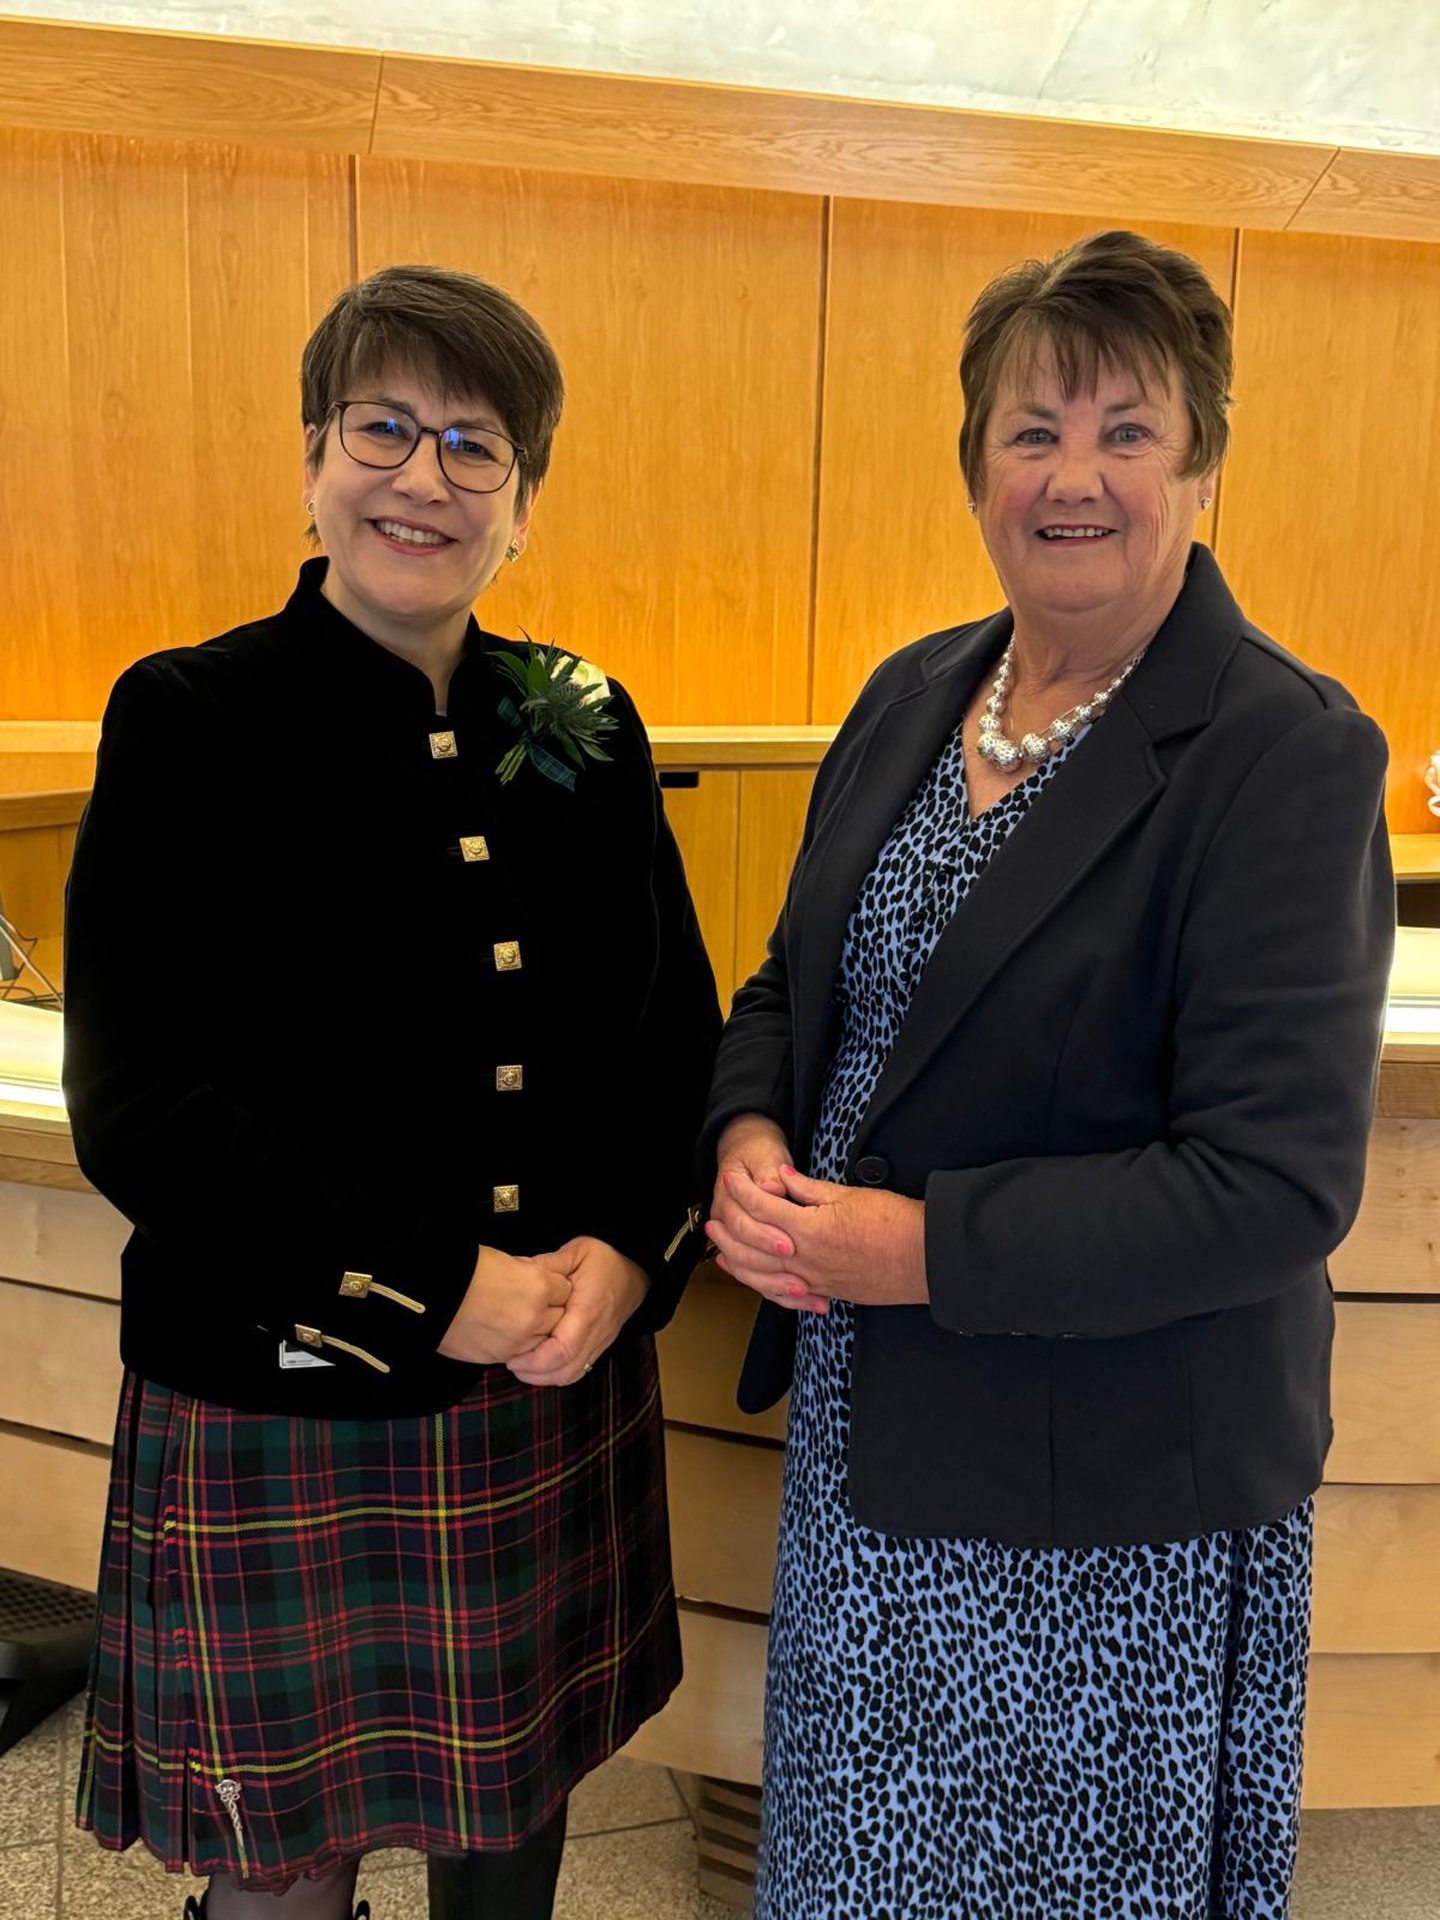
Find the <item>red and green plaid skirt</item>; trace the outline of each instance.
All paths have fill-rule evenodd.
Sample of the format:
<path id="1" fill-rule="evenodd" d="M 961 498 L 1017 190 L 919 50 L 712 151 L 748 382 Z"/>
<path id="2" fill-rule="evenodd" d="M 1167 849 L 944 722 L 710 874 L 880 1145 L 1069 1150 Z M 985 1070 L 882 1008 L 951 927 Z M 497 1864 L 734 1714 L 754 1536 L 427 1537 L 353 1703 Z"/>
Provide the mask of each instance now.
<path id="1" fill-rule="evenodd" d="M 577 1386 L 534 1391 L 493 1367 L 463 1404 L 443 1414 L 371 1422 L 306 1420 L 233 1412 L 127 1377 L 118 1420 L 77 1820 L 114 1850 L 141 1841 L 173 1871 L 240 1874 L 257 1889 L 276 1890 L 380 1846 L 452 1852 L 512 1847 L 548 1820 L 577 1781 L 616 1750 L 671 1693 L 681 1670 L 669 1561 L 658 1385 L 651 1341 L 623 1341 Z"/>

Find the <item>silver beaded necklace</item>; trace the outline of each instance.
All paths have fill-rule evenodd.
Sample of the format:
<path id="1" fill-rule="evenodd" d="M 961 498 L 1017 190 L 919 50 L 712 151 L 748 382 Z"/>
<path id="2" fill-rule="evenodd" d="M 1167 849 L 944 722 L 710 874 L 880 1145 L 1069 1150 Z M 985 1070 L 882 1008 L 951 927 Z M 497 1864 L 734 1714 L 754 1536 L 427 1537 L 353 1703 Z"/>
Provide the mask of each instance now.
<path id="1" fill-rule="evenodd" d="M 1130 658 L 1107 686 L 1054 719 L 1043 734 L 1026 733 L 1017 744 L 1005 731 L 1002 718 L 1010 694 L 1014 670 L 1014 636 L 1002 656 L 979 726 L 978 752 L 1001 772 L 1012 772 L 1023 759 L 1038 767 L 1072 740 L 1080 731 L 1103 713 L 1148 650 L 1143 648 Z"/>

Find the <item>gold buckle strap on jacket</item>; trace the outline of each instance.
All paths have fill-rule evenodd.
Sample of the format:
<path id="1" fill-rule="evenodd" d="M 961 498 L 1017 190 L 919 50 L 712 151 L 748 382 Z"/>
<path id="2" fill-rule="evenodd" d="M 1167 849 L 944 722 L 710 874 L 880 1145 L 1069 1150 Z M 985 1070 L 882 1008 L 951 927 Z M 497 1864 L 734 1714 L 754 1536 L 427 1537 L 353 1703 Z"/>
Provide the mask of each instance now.
<path id="1" fill-rule="evenodd" d="M 693 1205 L 687 1209 L 686 1215 L 680 1227 L 665 1250 L 663 1258 L 666 1264 L 673 1260 L 688 1236 L 699 1231 L 705 1216 L 703 1209 Z"/>
<path id="2" fill-rule="evenodd" d="M 389 1373 L 391 1369 L 389 1365 L 355 1344 L 324 1332 L 316 1328 L 295 1324 L 294 1337 L 298 1343 L 315 1350 L 330 1347 L 344 1352 L 383 1373 Z"/>
<path id="3" fill-rule="evenodd" d="M 340 1294 L 345 1297 L 363 1299 L 374 1293 L 410 1311 L 421 1314 L 427 1311 L 425 1304 L 375 1280 L 371 1274 L 347 1271 L 343 1274 L 339 1289 Z"/>

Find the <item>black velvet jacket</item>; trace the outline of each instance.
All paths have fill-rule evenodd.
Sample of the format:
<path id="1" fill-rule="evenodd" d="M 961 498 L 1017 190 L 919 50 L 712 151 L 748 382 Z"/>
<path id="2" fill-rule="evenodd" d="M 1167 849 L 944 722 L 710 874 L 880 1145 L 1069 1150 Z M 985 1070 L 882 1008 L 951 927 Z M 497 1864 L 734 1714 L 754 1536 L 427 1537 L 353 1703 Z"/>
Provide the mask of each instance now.
<path id="1" fill-rule="evenodd" d="M 1315 1489 L 1331 1434 L 1328 1387 L 1333 1314 L 1324 1261 L 1348 1230 L 1360 1201 L 1393 934 L 1394 894 L 1382 807 L 1386 743 L 1341 687 L 1302 665 L 1245 621 L 1208 550 L 1195 547 L 1182 593 L 1139 669 L 975 883 L 936 947 L 854 1140 L 845 1178 L 925 1198 L 929 1307 L 860 1308 L 852 1376 L 849 1493 L 860 1522 L 883 1531 L 1079 1546 L 1176 1539 L 1276 1518 Z M 823 763 L 783 914 L 760 971 L 738 992 L 719 1058 L 708 1135 L 746 1109 L 775 1117 L 803 1167 L 836 1037 L 835 974 L 855 893 L 900 813 L 1005 645 L 1013 623 L 1006 613 L 922 639 L 880 665 Z M 741 1382 L 742 1406 L 770 1405 L 788 1386 L 796 1320 L 762 1305 Z"/>
<path id="2" fill-rule="evenodd" d="M 136 1373 L 201 1398 L 249 1410 L 361 1418 L 440 1409 L 463 1397 L 476 1371 L 436 1355 L 483 1243 L 525 1254 L 594 1234 L 636 1259 L 652 1277 L 651 1292 L 623 1338 L 661 1326 L 673 1310 L 689 1261 L 664 1256 L 694 1194 L 691 1158 L 720 1021 L 714 984 L 636 710 L 615 686 L 609 763 L 587 763 L 571 792 L 526 766 L 504 787 L 494 769 L 516 737 L 497 711 L 506 686 L 487 653 L 502 643 L 473 625 L 441 719 L 423 674 L 363 635 L 323 599 L 324 560 L 307 563 L 284 611 L 201 645 L 151 655 L 120 677 L 105 716 L 94 792 L 78 836 L 67 907 L 65 1087 L 80 1167 L 136 1227 L 123 1258 L 121 1355 Z"/>

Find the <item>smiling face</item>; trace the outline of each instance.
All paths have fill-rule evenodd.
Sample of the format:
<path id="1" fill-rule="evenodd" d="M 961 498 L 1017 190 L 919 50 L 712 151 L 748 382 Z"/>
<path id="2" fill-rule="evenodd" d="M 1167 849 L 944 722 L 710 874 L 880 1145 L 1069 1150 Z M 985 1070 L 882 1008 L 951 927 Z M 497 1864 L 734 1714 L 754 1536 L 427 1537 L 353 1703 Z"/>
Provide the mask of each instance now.
<path id="1" fill-rule="evenodd" d="M 455 486 L 440 469 L 436 440 L 422 437 L 404 466 L 382 470 L 356 462 L 342 447 L 334 416 L 321 430 L 310 426 L 305 437 L 305 491 L 329 565 L 323 589 L 326 597 L 361 630 L 377 640 L 413 644 L 448 638 L 463 630 L 471 605 L 499 570 L 511 540 L 523 547 L 535 496 L 519 507 L 519 468 L 493 493 L 472 493 Z M 483 397 L 448 398 L 415 376 L 393 368 L 345 393 L 344 399 L 381 401 L 408 411 L 423 427 L 443 429 L 454 424 L 506 433 L 506 424 Z"/>
<path id="2" fill-rule="evenodd" d="M 1179 590 L 1207 477 L 1181 478 L 1192 445 L 1188 413 L 1173 376 L 1143 384 L 1133 372 L 1098 367 L 1093 388 L 1067 394 L 1052 358 L 1042 354 L 1021 378 L 1003 377 L 986 429 L 983 485 L 977 505 L 979 528 L 1018 622 L 1053 622 L 1056 616 L 1112 616 L 1117 632 L 1159 624 Z"/>

